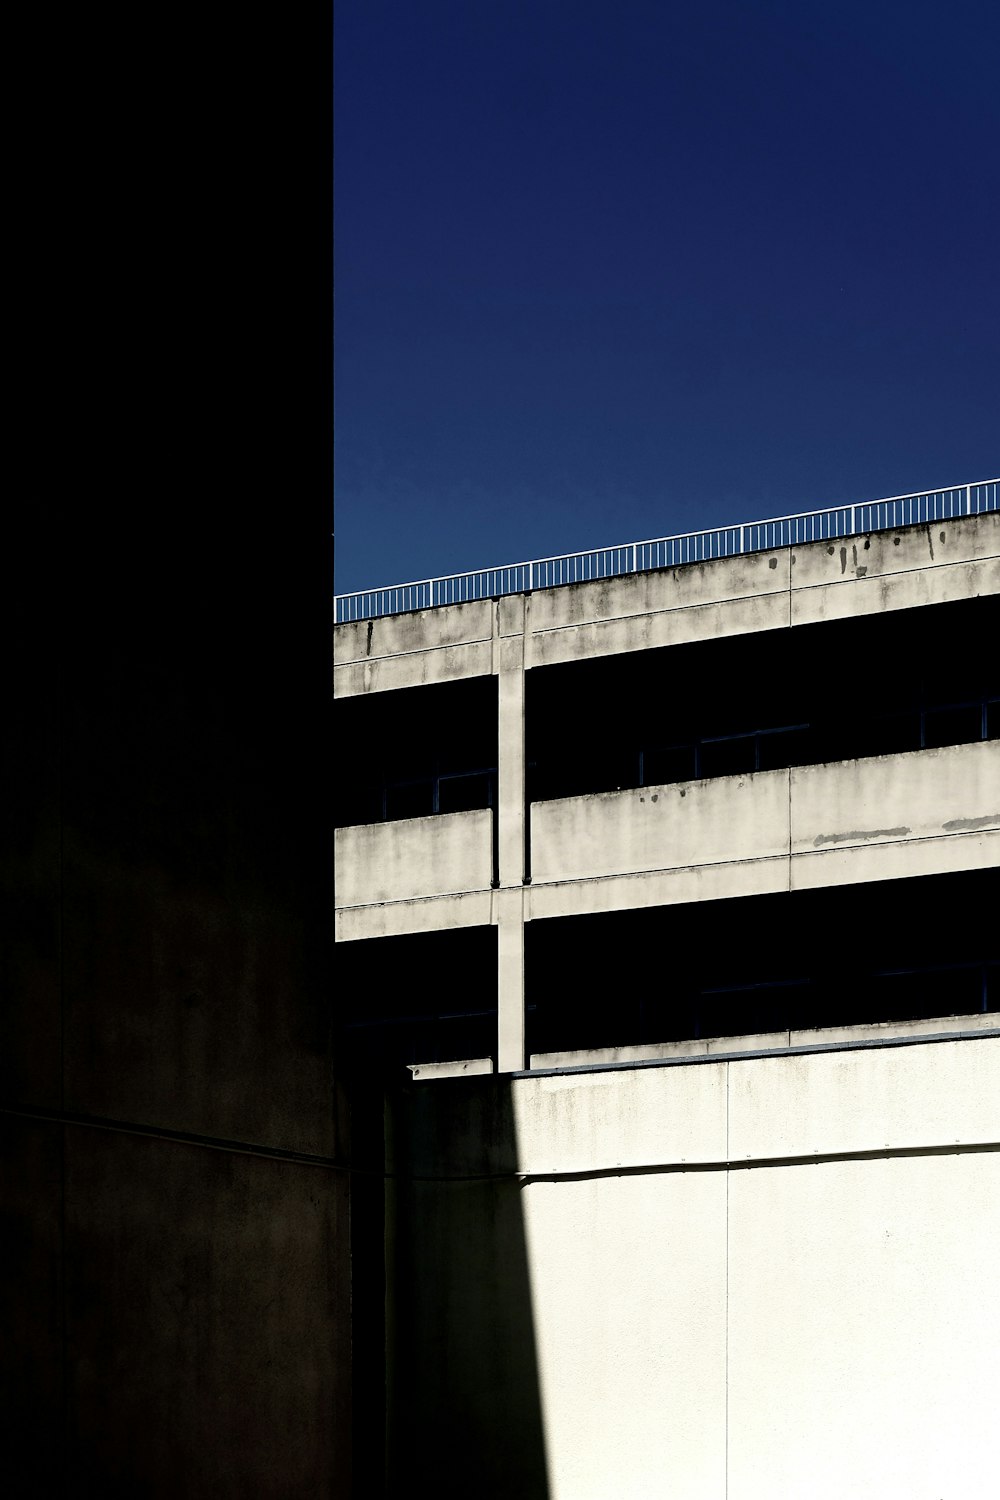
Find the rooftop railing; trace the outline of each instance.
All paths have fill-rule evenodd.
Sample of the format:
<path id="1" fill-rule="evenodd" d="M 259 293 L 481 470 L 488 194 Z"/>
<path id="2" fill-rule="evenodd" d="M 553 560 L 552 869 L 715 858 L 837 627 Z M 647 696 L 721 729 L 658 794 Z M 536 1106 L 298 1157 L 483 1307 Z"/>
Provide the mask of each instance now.
<path id="1" fill-rule="evenodd" d="M 563 585 L 697 563 L 718 558 L 953 519 L 1000 510 L 1000 479 L 798 513 L 782 517 L 680 534 L 339 595 L 335 597 L 335 622 L 344 623 Z"/>

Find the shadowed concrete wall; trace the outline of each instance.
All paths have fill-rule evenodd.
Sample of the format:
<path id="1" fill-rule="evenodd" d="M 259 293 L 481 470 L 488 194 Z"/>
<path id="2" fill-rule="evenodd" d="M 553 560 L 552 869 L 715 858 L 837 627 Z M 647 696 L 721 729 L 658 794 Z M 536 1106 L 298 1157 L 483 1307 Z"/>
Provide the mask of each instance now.
<path id="1" fill-rule="evenodd" d="M 330 1166 L 337 1149 L 329 991 L 332 898 L 325 767 L 328 706 L 321 663 L 312 698 L 264 632 L 264 617 L 213 612 L 199 587 L 178 606 L 176 590 L 199 581 L 173 557 L 168 590 L 153 568 L 129 590 L 92 588 L 24 682 L 7 727 L 18 799 L 8 810 L 2 1059 L 4 1457 L 6 1494 L 310 1497 L 349 1489 L 348 1179 Z"/>
<path id="2" fill-rule="evenodd" d="M 387 1349 L 389 1378 L 388 1445 L 389 1493 L 398 1497 L 424 1485 L 436 1495 L 545 1498 L 549 1495 L 543 1415 L 540 1404 L 531 1287 L 520 1188 L 513 1174 L 517 1150 L 509 1079 L 455 1079 L 394 1090 L 388 1102 L 387 1252 L 388 1256 Z"/>
<path id="3" fill-rule="evenodd" d="M 392 1323 L 398 1344 L 397 1463 L 420 1450 L 436 1468 L 469 1461 L 469 1486 L 485 1494 L 514 1493 L 492 1477 L 539 1448 L 534 1419 L 525 1406 L 510 1406 L 510 1336 L 521 1343 L 522 1382 L 536 1378 L 549 1495 L 572 1500 L 680 1495 L 718 1500 L 859 1496 L 872 1500 L 927 1494 L 986 1500 L 995 1493 L 995 1393 L 1000 1375 L 1000 1298 L 991 1271 L 1000 1224 L 1000 1035 L 968 1040 L 513 1079 L 509 1082 L 514 1152 L 495 1150 L 498 1080 L 421 1083 L 397 1123 L 396 1162 L 420 1171 L 471 1169 L 473 1159 L 457 1142 L 479 1140 L 478 1166 L 506 1174 L 498 1184 L 396 1185 L 411 1210 L 399 1232 Z M 497 1205 L 503 1192 L 521 1205 L 501 1217 Z M 493 1401 L 495 1431 L 481 1432 Z M 519 1319 L 501 1334 L 502 1315 Z"/>

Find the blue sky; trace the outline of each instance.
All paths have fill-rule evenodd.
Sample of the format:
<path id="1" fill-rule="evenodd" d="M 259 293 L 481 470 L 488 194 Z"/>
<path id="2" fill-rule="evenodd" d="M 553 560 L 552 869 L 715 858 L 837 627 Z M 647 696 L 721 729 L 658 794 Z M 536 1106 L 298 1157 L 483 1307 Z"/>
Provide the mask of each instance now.
<path id="1" fill-rule="evenodd" d="M 338 0 L 335 13 L 335 573 L 338 592 L 997 475 L 1000 465 L 1000 7 L 992 0 L 697 0 Z"/>

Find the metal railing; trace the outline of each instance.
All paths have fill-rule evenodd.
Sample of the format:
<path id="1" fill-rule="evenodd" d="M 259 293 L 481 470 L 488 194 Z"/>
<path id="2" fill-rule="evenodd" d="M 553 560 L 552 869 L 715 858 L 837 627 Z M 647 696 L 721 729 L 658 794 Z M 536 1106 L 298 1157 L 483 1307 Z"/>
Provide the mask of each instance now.
<path id="1" fill-rule="evenodd" d="M 1000 510 L 1000 479 L 991 480 L 790 515 L 773 519 L 716 528 L 451 575 L 335 596 L 335 619 L 337 624 L 588 581 L 662 569 L 776 548 L 931 523 Z"/>

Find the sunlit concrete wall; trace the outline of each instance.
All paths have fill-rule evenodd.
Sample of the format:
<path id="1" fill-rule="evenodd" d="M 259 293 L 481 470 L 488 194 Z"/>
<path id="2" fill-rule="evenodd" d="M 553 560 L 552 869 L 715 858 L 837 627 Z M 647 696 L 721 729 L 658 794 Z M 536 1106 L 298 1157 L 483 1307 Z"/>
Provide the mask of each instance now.
<path id="1" fill-rule="evenodd" d="M 416 1084 L 394 1146 L 396 1169 L 435 1175 L 434 1185 L 395 1189 L 410 1205 L 394 1256 L 389 1363 L 396 1373 L 395 1432 L 405 1434 L 413 1411 L 461 1447 L 494 1398 L 504 1441 L 475 1472 L 476 1493 L 501 1495 L 519 1445 L 534 1465 L 517 1492 L 566 1500 L 683 1496 L 688 1500 L 741 1500 L 936 1497 L 989 1500 L 997 1493 L 996 1391 L 1000 1386 L 1000 1284 L 993 1273 L 1000 1226 L 1000 1032 L 983 1030 L 973 1039 L 926 1040 L 916 1031 L 905 1045 L 486 1080 Z M 518 1205 L 504 1211 L 505 1258 L 499 1258 L 487 1224 L 504 1184 L 517 1183 Z M 440 1446 L 435 1461 L 446 1493 L 459 1493 L 460 1472 Z M 415 1225 L 408 1193 L 429 1194 L 427 1219 Z M 517 1372 L 517 1402 L 492 1377 Z M 464 1174 L 476 1168 L 495 1177 L 476 1186 Z M 427 1291 L 446 1265 L 446 1290 Z"/>
<path id="2" fill-rule="evenodd" d="M 389 690 L 501 671 L 499 640 L 514 634 L 524 634 L 524 670 L 555 663 L 939 603 L 1000 591 L 1000 513 L 990 513 L 930 526 L 915 526 L 834 543 L 821 542 L 538 591 L 524 597 L 523 621 L 503 614 L 500 601 L 479 601 L 334 627 L 334 688 L 336 697 Z"/>
<path id="3" fill-rule="evenodd" d="M 492 812 L 481 810 L 343 828 L 336 831 L 337 905 L 342 907 L 361 906 L 489 889 L 492 875 Z"/>
<path id="4" fill-rule="evenodd" d="M 733 896 L 980 867 L 1000 863 L 1000 742 L 982 742 L 939 749 L 542 802 L 532 808 L 532 881 L 528 914 L 541 917 Z"/>
<path id="5" fill-rule="evenodd" d="M 971 869 L 1000 864 L 1000 744 L 996 741 L 535 803 L 532 808 L 532 882 L 524 897 L 525 919 L 624 909 Z M 492 811 L 485 810 L 337 829 L 337 938 L 344 940 L 498 922 L 500 900 L 492 890 Z"/>
<path id="6" fill-rule="evenodd" d="M 336 697 L 402 688 L 487 674 L 493 670 L 493 638 L 496 633 L 497 604 L 487 600 L 335 626 L 334 636 L 334 689 Z"/>

